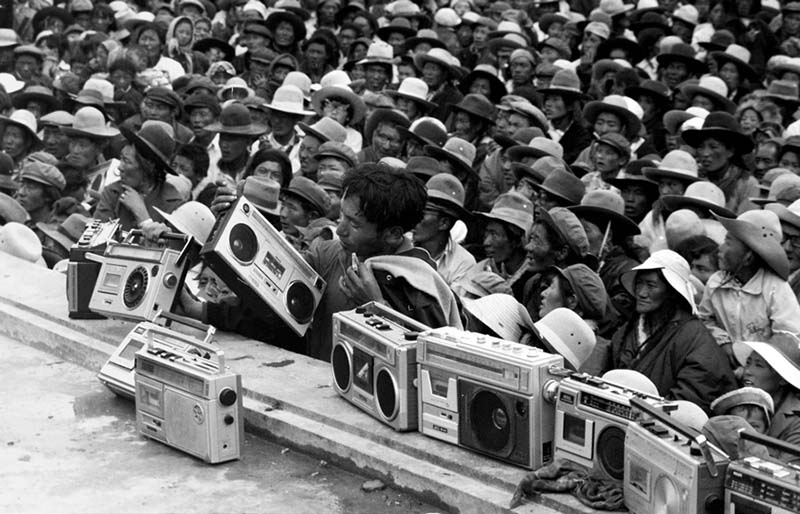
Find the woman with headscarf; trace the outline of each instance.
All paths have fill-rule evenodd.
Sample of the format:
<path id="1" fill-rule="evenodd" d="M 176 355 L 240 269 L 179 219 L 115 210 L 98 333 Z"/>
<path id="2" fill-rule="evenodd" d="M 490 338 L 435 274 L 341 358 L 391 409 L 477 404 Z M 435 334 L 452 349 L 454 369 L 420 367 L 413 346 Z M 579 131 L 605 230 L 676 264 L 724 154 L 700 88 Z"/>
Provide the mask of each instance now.
<path id="1" fill-rule="evenodd" d="M 708 412 L 711 401 L 736 387 L 736 382 L 725 355 L 703 323 L 697 318 L 693 287 L 689 281 L 690 267 L 684 258 L 670 250 L 662 250 L 654 253 L 642 264 L 622 275 L 621 282 L 635 298 L 635 315 L 615 333 L 612 339 L 612 364 L 613 368 L 632 369 L 645 375 L 655 384 L 660 394 L 669 399 L 691 401 Z"/>
<path id="2" fill-rule="evenodd" d="M 167 44 L 166 52 L 167 56 L 177 61 L 184 69 L 187 75 L 195 73 L 200 74 L 204 73 L 207 66 L 202 66 L 199 60 L 199 54 L 192 50 L 194 39 L 194 22 L 187 16 L 180 16 L 172 20 L 166 35 Z"/>

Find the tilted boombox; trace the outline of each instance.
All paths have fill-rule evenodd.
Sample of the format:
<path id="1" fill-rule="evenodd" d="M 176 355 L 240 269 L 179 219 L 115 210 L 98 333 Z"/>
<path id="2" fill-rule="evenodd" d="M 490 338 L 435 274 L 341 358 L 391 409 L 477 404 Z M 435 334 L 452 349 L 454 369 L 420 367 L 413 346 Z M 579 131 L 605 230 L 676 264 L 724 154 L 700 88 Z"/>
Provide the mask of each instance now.
<path id="1" fill-rule="evenodd" d="M 379 303 L 371 302 L 353 310 L 335 313 L 333 317 L 333 344 L 331 356 L 331 364 L 334 387 L 342 397 L 398 431 L 417 430 L 417 390 L 415 384 L 417 376 L 417 335 L 430 328 Z"/>
<path id="2" fill-rule="evenodd" d="M 585 466 L 593 476 L 618 480 L 623 480 L 625 436 L 629 423 L 643 419 L 642 411 L 631 407 L 630 398 L 639 398 L 661 410 L 673 410 L 677 404 L 582 373 L 575 373 L 560 382 L 557 395 L 555 426 L 555 457 L 565 459 Z"/>
<path id="3" fill-rule="evenodd" d="M 631 404 L 654 418 L 640 423 L 630 423 L 626 434 L 625 449 L 625 468 L 623 486 L 625 506 L 634 514 L 668 513 L 673 514 L 721 514 L 723 510 L 723 486 L 728 459 L 722 451 L 709 443 L 701 433 L 680 423 L 643 400 L 632 398 Z"/>
<path id="4" fill-rule="evenodd" d="M 246 198 L 241 197 L 231 207 L 226 214 L 217 220 L 209 238 L 201 250 L 201 256 L 229 287 L 247 303 L 264 307 L 276 313 L 300 336 L 305 334 L 326 287 L 325 281 Z"/>
<path id="5" fill-rule="evenodd" d="M 135 353 L 135 393 L 137 430 L 143 435 L 183 451 L 210 463 L 216 463 L 238 459 L 243 439 L 241 376 L 226 369 L 223 352 L 217 346 L 196 342 L 187 350 L 179 350 L 154 338 Z"/>
<path id="6" fill-rule="evenodd" d="M 553 459 L 554 397 L 558 382 L 564 375 L 563 358 L 532 347 L 450 327 L 442 327 L 425 332 L 418 337 L 419 429 L 423 434 L 476 451 L 502 461 L 534 470 Z"/>
<path id="7" fill-rule="evenodd" d="M 120 318 L 140 321 L 151 320 L 161 311 L 168 312 L 172 310 L 174 302 L 179 298 L 193 247 L 190 237 L 176 233 L 163 234 L 156 242 L 146 242 L 143 233 L 133 229 L 121 243 L 109 243 L 103 255 L 88 254 L 86 258 L 102 264 L 89 305 L 91 310 L 113 318 Z"/>
<path id="8" fill-rule="evenodd" d="M 89 222 L 78 240 L 70 249 L 67 271 L 67 286 L 68 314 L 70 318 L 79 319 L 99 319 L 105 316 L 90 310 L 89 305 L 100 270 L 102 264 L 89 260 L 85 255 L 90 254 L 102 255 L 105 251 L 108 244 L 119 240 L 120 234 L 120 225 L 118 220 L 112 220 L 105 222 L 95 219 Z"/>
<path id="9" fill-rule="evenodd" d="M 157 315 L 152 322 L 148 321 L 141 322 L 132 329 L 113 353 L 101 369 L 97 378 L 117 395 L 133 400 L 135 396 L 135 353 L 151 342 L 157 342 L 160 348 L 169 349 L 173 351 L 189 351 L 193 348 L 208 346 L 212 341 L 216 329 L 212 326 L 202 324 L 194 320 L 162 312 Z M 205 333 L 204 339 L 200 339 L 189 334 L 177 331 L 167 326 L 173 321 Z M 163 318 L 165 325 L 157 324 Z"/>
<path id="10" fill-rule="evenodd" d="M 800 511 L 800 467 L 773 458 L 763 459 L 756 457 L 746 457 L 740 460 L 732 461 L 728 467 L 725 482 L 725 514 L 795 514 Z M 740 431 L 740 440 L 750 440 L 779 450 L 800 457 L 800 447 L 764 435 Z"/>

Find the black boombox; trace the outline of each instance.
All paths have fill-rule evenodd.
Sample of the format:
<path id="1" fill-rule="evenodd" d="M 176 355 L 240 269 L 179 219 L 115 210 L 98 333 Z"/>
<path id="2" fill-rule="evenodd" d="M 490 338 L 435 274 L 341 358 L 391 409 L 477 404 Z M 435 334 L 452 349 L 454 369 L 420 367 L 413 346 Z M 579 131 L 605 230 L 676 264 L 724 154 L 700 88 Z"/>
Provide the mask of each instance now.
<path id="1" fill-rule="evenodd" d="M 141 321 L 152 320 L 161 312 L 170 312 L 180 295 L 191 253 L 196 251 L 189 236 L 176 233 L 163 234 L 156 242 L 146 242 L 143 233 L 133 229 L 121 243 L 109 243 L 103 255 L 87 254 L 89 260 L 102 264 L 89 305 L 90 310 L 110 317 Z"/>
<path id="2" fill-rule="evenodd" d="M 371 302 L 353 310 L 335 313 L 333 317 L 333 344 L 331 356 L 331 364 L 334 387 L 342 397 L 398 431 L 417 430 L 417 389 L 415 385 L 417 374 L 417 335 L 430 328 L 379 303 Z"/>
<path id="3" fill-rule="evenodd" d="M 137 429 L 143 435 L 190 454 L 209 463 L 218 463 L 240 458 L 243 439 L 243 418 L 241 376 L 226 369 L 224 354 L 218 347 L 196 340 L 188 350 L 177 349 L 171 344 L 164 345 L 158 338 L 153 337 L 135 353 L 135 400 Z"/>
<path id="4" fill-rule="evenodd" d="M 575 373 L 560 382 L 556 402 L 555 435 L 555 456 L 580 464 L 588 469 L 595 476 L 619 480 L 623 480 L 625 437 L 629 423 L 642 420 L 642 411 L 630 406 L 630 398 L 639 398 L 659 409 L 667 411 L 676 408 L 676 404 L 587 374 Z"/>
<path id="5" fill-rule="evenodd" d="M 301 337 L 309 327 L 326 286 L 325 281 L 246 198 L 240 197 L 222 217 L 218 218 L 208 240 L 203 247 L 200 254 L 213 270 L 245 303 L 266 308 L 274 312 Z"/>
<path id="6" fill-rule="evenodd" d="M 201 323 L 191 319 L 169 313 L 159 312 L 152 321 L 144 321 L 137 324 L 126 336 L 101 369 L 97 378 L 117 395 L 133 400 L 135 395 L 135 353 L 151 342 L 157 342 L 159 347 L 176 351 L 188 352 L 193 348 L 209 346 L 215 333 L 215 327 Z M 206 333 L 202 339 L 173 329 L 171 322 L 176 322 L 184 326 Z M 163 320 L 163 325 L 158 323 Z"/>
<path id="7" fill-rule="evenodd" d="M 563 358 L 532 347 L 476 333 L 462 331 L 451 327 L 442 327 L 422 333 L 418 338 L 419 430 L 425 435 L 458 445 L 505 462 L 535 470 L 553 459 L 554 419 L 554 399 L 559 380 L 569 373 L 563 367 Z"/>
<path id="8" fill-rule="evenodd" d="M 625 444 L 623 489 L 625 506 L 634 514 L 668 513 L 673 514 L 722 514 L 724 495 L 723 485 L 729 461 L 727 455 L 718 448 L 710 444 L 702 433 L 684 425 L 644 400 L 632 398 L 630 404 L 649 415 L 652 419 L 638 423 L 630 423 L 626 435 Z"/>
<path id="9" fill-rule="evenodd" d="M 68 314 L 70 318 L 79 319 L 100 319 L 105 317 L 89 309 L 89 305 L 101 266 L 98 262 L 89 260 L 85 255 L 90 254 L 102 255 L 105 251 L 108 244 L 119 241 L 120 235 L 120 225 L 118 219 L 104 222 L 94 219 L 89 221 L 83 233 L 75 244 L 70 248 L 67 272 L 67 284 L 66 291 L 68 303 Z"/>
<path id="10" fill-rule="evenodd" d="M 774 458 L 763 459 L 756 457 L 747 457 L 731 462 L 728 467 L 725 482 L 725 514 L 795 514 L 800 512 L 800 467 Z M 800 457 L 800 446 L 792 445 L 774 438 L 758 434 L 740 431 L 740 440 L 748 440 Z"/>

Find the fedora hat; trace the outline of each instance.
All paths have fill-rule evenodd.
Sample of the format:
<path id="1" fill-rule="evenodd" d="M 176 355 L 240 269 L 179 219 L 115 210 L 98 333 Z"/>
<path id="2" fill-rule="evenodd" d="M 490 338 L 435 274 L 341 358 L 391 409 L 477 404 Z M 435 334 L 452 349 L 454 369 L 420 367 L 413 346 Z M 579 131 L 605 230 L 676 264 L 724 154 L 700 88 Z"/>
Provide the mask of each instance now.
<path id="1" fill-rule="evenodd" d="M 567 208 L 559 207 L 554 207 L 548 210 L 541 208 L 538 211 L 538 220 L 540 220 L 559 236 L 559 237 L 577 257 L 582 258 L 586 257 L 589 252 L 589 242 L 584 228 L 577 216 Z"/>
<path id="2" fill-rule="evenodd" d="M 590 222 L 597 224 L 601 231 L 604 231 L 609 223 L 614 233 L 624 235 L 635 235 L 641 233 L 638 225 L 624 214 L 625 210 L 625 202 L 619 193 L 609 190 L 594 190 L 586 193 L 578 205 L 568 207 L 575 215 Z"/>
<path id="3" fill-rule="evenodd" d="M 66 250 L 70 250 L 73 245 L 76 244 L 83 233 L 90 218 L 78 213 L 72 213 L 60 223 L 56 224 L 49 224 L 41 222 L 36 223 L 36 227 L 44 233 L 48 237 L 57 243 Z"/>
<path id="4" fill-rule="evenodd" d="M 800 197 L 800 176 L 790 173 L 786 173 L 775 178 L 770 185 L 768 191 L 766 198 L 752 198 L 748 199 L 753 203 L 760 206 L 770 203 L 777 203 L 785 206 L 790 204 Z"/>
<path id="5" fill-rule="evenodd" d="M 586 318 L 596 320 L 603 319 L 606 313 L 608 302 L 608 294 L 600 276 L 585 264 L 580 263 L 560 268 L 552 265 L 549 269 L 567 282 L 575 295 L 580 309 Z"/>
<path id="6" fill-rule="evenodd" d="M 96 138 L 105 139 L 114 137 L 120 134 L 119 130 L 108 125 L 105 117 L 101 111 L 94 107 L 88 106 L 78 109 L 75 113 L 71 126 L 67 127 L 62 127 L 61 130 L 66 136 Z"/>
<path id="7" fill-rule="evenodd" d="M 529 144 L 532 139 L 536 137 L 543 137 L 544 131 L 538 127 L 524 127 L 516 130 L 510 136 L 505 133 L 496 133 L 493 137 L 494 141 L 505 151 L 514 146 Z"/>
<path id="8" fill-rule="evenodd" d="M 433 48 L 447 49 L 445 43 L 439 39 L 438 34 L 433 29 L 420 29 L 415 36 L 407 38 L 404 44 L 404 53 L 414 52 L 414 49 L 419 45 L 424 43 L 429 45 Z"/>
<path id="9" fill-rule="evenodd" d="M 549 29 L 551 25 L 555 23 L 566 24 L 569 20 L 564 14 L 558 13 L 549 13 L 542 15 L 539 19 L 539 28 L 543 34 L 547 34 Z"/>
<path id="10" fill-rule="evenodd" d="M 499 78 L 498 70 L 490 64 L 478 64 L 469 73 L 459 80 L 458 88 L 462 94 L 466 95 L 470 93 L 470 89 L 474 81 L 479 78 L 486 79 L 489 83 L 490 92 L 488 97 L 493 104 L 498 104 L 507 93 L 505 85 Z"/>
<path id="11" fill-rule="evenodd" d="M 725 111 L 731 114 L 735 113 L 737 108 L 737 104 L 727 98 L 728 92 L 727 86 L 723 80 L 718 77 L 709 75 L 705 75 L 700 78 L 698 83 L 686 83 L 680 86 L 680 90 L 687 98 L 692 99 L 697 95 L 700 95 L 710 99 L 714 104 L 718 110 Z"/>
<path id="12" fill-rule="evenodd" d="M 757 352 L 767 363 L 771 368 L 795 389 L 800 389 L 800 341 L 796 336 L 787 333 L 775 334 L 768 342 L 760 342 L 746 341 L 733 345 L 737 346 L 741 345 L 752 351 Z M 749 352 L 740 352 L 745 353 L 749 354 Z"/>
<path id="13" fill-rule="evenodd" d="M 458 137 L 452 137 L 447 140 L 443 147 L 428 145 L 424 146 L 424 150 L 427 155 L 438 160 L 445 160 L 458 169 L 468 175 L 476 175 L 476 171 L 472 168 L 476 154 L 476 149 L 474 145 Z"/>
<path id="14" fill-rule="evenodd" d="M 360 162 L 355 152 L 348 146 L 346 144 L 335 141 L 322 142 L 313 158 L 319 162 L 323 158 L 330 157 L 342 160 L 351 167 L 355 166 Z M 322 177 L 318 180 L 322 185 Z M 338 188 L 341 189 L 341 184 Z"/>
<path id="15" fill-rule="evenodd" d="M 374 131 L 380 123 L 388 123 L 397 126 L 398 130 L 409 127 L 410 122 L 404 113 L 395 109 L 385 108 L 375 108 L 365 123 L 364 136 L 365 146 L 371 145 Z"/>
<path id="16" fill-rule="evenodd" d="M 252 121 L 250 110 L 244 105 L 235 101 L 223 108 L 218 121 L 212 123 L 205 127 L 205 131 L 227 134 L 249 136 L 258 136 L 266 132 L 267 128 L 263 125 Z"/>
<path id="17" fill-rule="evenodd" d="M 603 59 L 610 58 L 612 50 L 617 49 L 623 50 L 627 56 L 627 60 L 631 65 L 635 65 L 642 61 L 648 55 L 643 46 L 636 41 L 623 37 L 615 37 L 602 42 L 597 49 L 596 59 Z"/>
<path id="18" fill-rule="evenodd" d="M 653 80 L 644 80 L 639 85 L 626 88 L 625 95 L 634 99 L 640 96 L 646 95 L 655 101 L 655 102 L 659 107 L 663 107 L 669 105 L 672 99 L 670 90 L 666 85 L 661 82 Z"/>
<path id="19" fill-rule="evenodd" d="M 785 60 L 774 65 L 771 70 L 776 78 L 781 79 L 786 72 L 794 73 L 800 75 L 800 58 L 794 57 Z"/>
<path id="20" fill-rule="evenodd" d="M 789 273 L 789 264 L 788 259 L 781 245 L 782 241 L 782 232 L 780 220 L 776 214 L 769 210 L 751 210 L 744 212 L 735 218 L 723 217 L 713 213 L 716 218 L 728 232 L 728 234 L 738 239 L 765 262 L 769 268 L 783 280 L 787 280 Z"/>
<path id="21" fill-rule="evenodd" d="M 305 98 L 303 93 L 297 86 L 291 85 L 282 85 L 276 90 L 270 103 L 265 106 L 272 110 L 290 114 L 301 117 L 303 117 L 315 114 L 315 112 L 306 110 L 304 102 Z M 266 129 L 260 133 L 266 132 Z"/>
<path id="22" fill-rule="evenodd" d="M 434 109 L 437 105 L 427 100 L 428 90 L 427 84 L 422 80 L 415 77 L 406 77 L 400 84 L 397 90 L 387 90 L 383 92 L 388 96 L 396 98 L 402 98 L 416 102 L 426 113 Z"/>
<path id="23" fill-rule="evenodd" d="M 555 94 L 581 100 L 587 97 L 581 90 L 581 83 L 575 71 L 570 69 L 562 69 L 555 74 L 548 87 L 539 89 L 539 92 L 544 95 L 551 94 Z"/>
<path id="24" fill-rule="evenodd" d="M 312 107 L 319 117 L 323 115 L 323 105 L 326 99 L 334 99 L 341 100 L 349 104 L 352 110 L 351 118 L 348 122 L 348 125 L 355 125 L 362 121 L 366 114 L 366 105 L 361 97 L 355 94 L 349 87 L 336 85 L 322 87 L 312 95 L 311 102 Z"/>
<path id="25" fill-rule="evenodd" d="M 305 177 L 299 176 L 292 179 L 288 187 L 283 190 L 282 193 L 297 197 L 311 204 L 323 216 L 327 213 L 330 208 L 331 199 L 327 192 L 315 182 Z"/>
<path id="26" fill-rule="evenodd" d="M 381 41 L 377 41 L 371 43 L 364 59 L 360 60 L 357 64 L 361 65 L 380 64 L 391 68 L 394 62 L 393 59 L 394 58 L 393 47 L 387 43 Z"/>
<path id="27" fill-rule="evenodd" d="M 32 85 L 27 87 L 20 93 L 14 97 L 13 102 L 15 108 L 20 109 L 26 108 L 29 102 L 33 101 L 42 103 L 46 106 L 48 111 L 58 108 L 60 104 L 57 99 L 53 96 L 53 91 L 49 88 L 37 85 Z"/>
<path id="28" fill-rule="evenodd" d="M 682 256 L 669 249 L 655 251 L 643 263 L 620 275 L 620 282 L 628 293 L 635 296 L 634 282 L 637 272 L 644 271 L 659 270 L 667 284 L 686 301 L 693 314 L 697 314 L 697 308 L 694 299 L 694 289 L 689 278 L 691 274 L 689 263 Z"/>
<path id="29" fill-rule="evenodd" d="M 178 175 L 172 168 L 170 163 L 175 150 L 176 141 L 175 143 L 173 128 L 168 124 L 160 121 L 146 120 L 142 125 L 138 132 L 135 133 L 124 125 L 120 127 L 120 131 L 125 139 L 134 146 L 137 152 L 147 159 L 154 162 L 158 166 L 173 175 Z"/>
<path id="30" fill-rule="evenodd" d="M 563 148 L 561 144 L 546 137 L 539 136 L 534 138 L 526 145 L 518 145 L 510 147 L 506 151 L 506 156 L 513 161 L 520 161 L 523 159 L 531 157 L 536 158 L 540 158 L 550 156 L 559 159 L 563 159 Z"/>
<path id="31" fill-rule="evenodd" d="M 10 222 L 15 222 L 24 223 L 30 218 L 25 208 L 20 205 L 18 201 L 11 196 L 4 193 L 0 192 L 0 225 Z"/>
<path id="32" fill-rule="evenodd" d="M 592 101 L 587 103 L 583 110 L 584 117 L 590 125 L 594 125 L 599 114 L 606 112 L 616 115 L 620 120 L 624 122 L 626 127 L 626 133 L 629 139 L 637 137 L 641 129 L 641 121 L 634 112 L 629 109 L 625 97 L 618 95 L 608 95 L 600 101 Z"/>
<path id="33" fill-rule="evenodd" d="M 74 19 L 68 11 L 61 7 L 49 6 L 40 9 L 35 13 L 31 22 L 32 25 L 37 33 L 46 28 L 44 25 L 45 21 L 49 18 L 55 18 L 63 22 L 64 27 L 68 27 L 74 23 Z"/>
<path id="34" fill-rule="evenodd" d="M 200 244 L 204 244 L 207 240 L 213 228 L 215 222 L 215 218 L 213 213 L 208 206 L 196 201 L 189 201 L 176 208 L 172 213 L 168 213 L 156 207 L 153 208 L 164 218 L 167 223 L 180 233 L 190 236 Z"/>
<path id="35" fill-rule="evenodd" d="M 644 167 L 642 170 L 644 176 L 651 180 L 657 181 L 663 178 L 671 179 L 680 181 L 686 184 L 698 181 L 698 168 L 695 158 L 690 154 L 683 150 L 673 150 L 666 154 L 660 163 L 655 167 Z"/>
<path id="36" fill-rule="evenodd" d="M 750 51 L 746 48 L 737 44 L 731 44 L 722 51 L 713 51 L 709 54 L 717 63 L 718 69 L 722 67 L 725 63 L 729 62 L 735 65 L 740 74 L 753 83 L 759 83 L 760 79 L 759 75 L 749 63 L 751 56 Z"/>
<path id="37" fill-rule="evenodd" d="M 259 176 L 250 176 L 245 179 L 239 187 L 241 191 L 241 195 L 254 204 L 259 211 L 268 216 L 275 217 L 279 217 L 281 209 L 280 198 L 281 187 L 279 182 L 273 180 L 267 177 Z"/>
<path id="38" fill-rule="evenodd" d="M 322 143 L 329 141 L 335 141 L 340 143 L 344 143 L 347 137 L 346 129 L 336 121 L 327 117 L 323 117 L 312 125 L 300 122 L 296 125 L 307 135 L 311 135 L 318 139 Z"/>
<path id="39" fill-rule="evenodd" d="M 193 50 L 200 52 L 206 52 L 213 48 L 220 50 L 224 55 L 224 60 L 230 62 L 235 58 L 235 51 L 233 47 L 226 42 L 222 40 L 211 37 L 208 38 L 205 38 L 198 41 L 193 45 Z"/>
<path id="40" fill-rule="evenodd" d="M 690 75 L 700 75 L 709 71 L 707 65 L 696 58 L 696 53 L 693 47 L 685 43 L 676 43 L 670 47 L 668 51 L 659 54 L 656 58 L 660 68 L 665 68 L 670 62 L 677 61 L 684 63 L 688 68 Z"/>
<path id="41" fill-rule="evenodd" d="M 530 200 L 521 194 L 513 192 L 507 192 L 499 196 L 489 212 L 485 212 L 473 211 L 473 214 L 486 221 L 500 221 L 514 226 L 527 233 L 533 222 L 533 206 Z"/>
<path id="42" fill-rule="evenodd" d="M 557 170 L 550 173 L 546 176 L 541 184 L 533 184 L 535 188 L 557 198 L 562 203 L 566 206 L 573 206 L 579 204 L 585 193 L 585 186 L 582 181 L 570 172 Z"/>
<path id="43" fill-rule="evenodd" d="M 526 308 L 515 299 L 511 294 L 496 293 L 475 299 L 464 299 L 463 303 L 465 310 L 493 331 L 499 337 L 507 341 L 520 342 L 525 331 L 534 331 L 534 324 Z"/>
<path id="44" fill-rule="evenodd" d="M 549 129 L 549 123 L 545 114 L 537 107 L 527 100 L 522 101 L 510 101 L 509 103 L 510 111 L 526 117 L 535 125 L 544 133 Z"/>
<path id="45" fill-rule="evenodd" d="M 764 209 L 774 212 L 780 220 L 782 225 L 782 231 L 794 235 L 800 235 L 800 198 L 791 203 L 788 207 L 779 203 L 769 203 L 764 206 Z"/>
<path id="46" fill-rule="evenodd" d="M 434 176 L 440 173 L 439 167 L 440 169 L 439 163 L 437 160 L 427 156 L 416 156 L 409 158 L 406 164 L 406 169 L 425 182 Z"/>
<path id="47" fill-rule="evenodd" d="M 600 0 L 598 7 L 598 9 L 612 17 L 627 13 L 635 8 L 635 6 L 631 4 L 626 4 L 621 0 Z"/>
<path id="48" fill-rule="evenodd" d="M 284 10 L 278 10 L 273 12 L 266 18 L 265 25 L 266 27 L 273 35 L 279 24 L 286 21 L 291 25 L 294 30 L 294 38 L 296 43 L 304 40 L 307 32 L 305 24 L 300 16 L 292 12 Z"/>
<path id="49" fill-rule="evenodd" d="M 0 116 L 0 128 L 5 129 L 6 126 L 10 124 L 20 127 L 31 137 L 34 142 L 40 143 L 41 141 L 37 134 L 37 123 L 35 115 L 31 112 L 25 109 L 17 109 L 12 112 L 10 116 Z"/>
<path id="50" fill-rule="evenodd" d="M 85 87 L 76 94 L 68 94 L 74 103 L 84 106 L 91 106 L 100 110 L 106 115 L 105 103 L 101 92 L 95 89 L 86 89 Z"/>
<path id="51" fill-rule="evenodd" d="M 464 188 L 460 181 L 453 175 L 445 173 L 438 173 L 430 178 L 426 183 L 429 204 L 435 207 L 453 215 L 458 219 L 467 220 L 471 218 L 471 213 L 464 208 L 465 194 Z"/>
<path id="52" fill-rule="evenodd" d="M 769 85 L 766 92 L 763 96 L 763 98 L 769 99 L 781 104 L 786 104 L 796 107 L 800 105 L 799 90 L 796 82 L 784 80 L 773 80 Z"/>
<path id="53" fill-rule="evenodd" d="M 378 29 L 377 34 L 379 38 L 387 42 L 391 34 L 396 33 L 400 34 L 405 38 L 409 38 L 416 35 L 417 31 L 411 27 L 411 23 L 408 19 L 401 17 L 396 17 L 391 20 L 389 24 Z"/>
<path id="54" fill-rule="evenodd" d="M 449 107 L 451 114 L 455 111 L 461 111 L 473 116 L 478 117 L 492 124 L 495 122 L 496 111 L 494 105 L 484 96 L 480 94 L 467 94 L 458 104 L 450 104 Z"/>
<path id="55" fill-rule="evenodd" d="M 511 162 L 511 170 L 518 181 L 527 178 L 535 184 L 542 184 L 547 177 L 555 173 L 568 173 L 565 163 L 561 160 L 551 156 L 546 156 L 537 159 L 531 166 L 516 162 Z"/>
<path id="56" fill-rule="evenodd" d="M 705 119 L 709 113 L 706 109 L 700 107 L 692 106 L 685 110 L 671 110 L 665 113 L 662 119 L 665 129 L 670 134 L 675 135 L 685 122 L 692 119 L 697 118 Z"/>
<path id="57" fill-rule="evenodd" d="M 690 146 L 697 149 L 706 139 L 713 137 L 721 140 L 732 147 L 737 156 L 749 153 L 753 148 L 753 143 L 750 137 L 742 133 L 738 122 L 732 114 L 720 111 L 716 111 L 709 114 L 705 119 L 701 129 L 691 129 L 683 131 L 681 134 L 682 139 Z"/>
<path id="58" fill-rule="evenodd" d="M 536 46 L 540 53 L 545 47 L 556 51 L 560 59 L 569 59 L 571 55 L 571 50 L 568 44 L 560 38 L 554 37 L 548 37 Z M 520 51 L 526 51 L 522 49 L 517 49 Z"/>
<path id="59" fill-rule="evenodd" d="M 725 207 L 726 203 L 725 196 L 722 190 L 714 184 L 708 181 L 700 180 L 688 185 L 683 195 L 663 195 L 661 199 L 665 207 L 670 211 L 675 211 L 684 208 L 694 208 L 712 212 L 727 217 L 735 217 L 735 213 Z"/>
<path id="60" fill-rule="evenodd" d="M 412 138 L 423 145 L 437 146 L 442 147 L 447 140 L 447 131 L 445 126 L 441 121 L 436 118 L 428 117 L 423 117 L 416 120 L 407 128 L 399 128 L 400 132 L 407 138 Z"/>
<path id="61" fill-rule="evenodd" d="M 590 357 L 596 344 L 596 336 L 590 326 L 576 313 L 569 309 L 561 307 L 550 312 L 534 324 L 542 342 L 550 351 L 563 357 L 566 363 L 571 369 L 578 370 Z"/>
<path id="62" fill-rule="evenodd" d="M 118 102 L 114 100 L 114 87 L 112 83 L 101 78 L 91 77 L 84 84 L 83 88 L 87 90 L 95 90 L 100 92 L 104 105 L 111 106 L 124 106 L 126 102 Z M 172 101 L 180 114 L 181 104 L 180 97 L 174 91 L 168 90 L 173 97 Z M 149 96 L 150 91 L 144 96 Z"/>
<path id="63" fill-rule="evenodd" d="M 509 34 L 516 34 L 523 35 L 522 27 L 516 21 L 502 20 L 497 24 L 496 29 L 488 33 L 487 37 L 490 39 L 493 38 L 502 37 Z M 493 6 L 494 8 L 500 4 L 496 2 Z M 525 38 L 527 42 L 527 37 L 525 37 Z"/>
<path id="64" fill-rule="evenodd" d="M 433 48 L 427 52 L 414 54 L 414 65 L 421 71 L 426 63 L 431 63 L 439 66 L 447 72 L 451 76 L 454 74 L 452 68 L 455 63 L 455 60 L 452 54 L 448 51 L 442 48 Z"/>
<path id="65" fill-rule="evenodd" d="M 495 55 L 501 50 L 507 49 L 510 50 L 523 49 L 528 47 L 529 43 L 529 39 L 520 32 L 512 31 L 504 32 L 497 31 L 495 32 L 490 32 L 486 43 L 486 47 L 491 54 Z"/>
<path id="66" fill-rule="evenodd" d="M 32 263 L 40 263 L 44 265 L 42 258 L 42 246 L 36 233 L 24 224 L 15 222 L 8 222 L 0 228 L 0 251 Z"/>

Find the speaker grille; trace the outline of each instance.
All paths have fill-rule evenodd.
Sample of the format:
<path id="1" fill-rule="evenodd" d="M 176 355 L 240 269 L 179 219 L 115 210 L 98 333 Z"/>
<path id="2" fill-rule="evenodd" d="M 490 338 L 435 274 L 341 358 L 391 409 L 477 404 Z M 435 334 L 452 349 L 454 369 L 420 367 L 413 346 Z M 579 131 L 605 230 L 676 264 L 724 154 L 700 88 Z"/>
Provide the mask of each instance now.
<path id="1" fill-rule="evenodd" d="M 256 256 L 258 249 L 258 244 L 256 236 L 252 228 L 245 224 L 240 223 L 232 227 L 229 236 L 229 244 L 234 257 L 240 262 L 244 264 L 252 263 Z"/>
<path id="2" fill-rule="evenodd" d="M 350 389 L 351 373 L 350 359 L 344 346 L 340 344 L 334 346 L 331 356 L 331 361 L 334 379 L 337 387 L 343 392 L 345 392 Z"/>
<path id="3" fill-rule="evenodd" d="M 599 435 L 596 445 L 596 450 L 597 459 L 603 471 L 612 478 L 619 480 L 623 480 L 624 470 L 624 460 L 625 432 L 617 426 L 607 426 Z"/>
<path id="4" fill-rule="evenodd" d="M 389 420 L 395 417 L 397 405 L 398 391 L 392 376 L 388 369 L 382 367 L 378 372 L 376 378 L 376 395 L 377 405 L 380 410 L 382 415 Z"/>
<path id="5" fill-rule="evenodd" d="M 293 282 L 286 291 L 286 301 L 287 309 L 292 317 L 299 323 L 307 323 L 312 319 L 314 311 L 315 305 L 314 295 L 308 286 L 301 282 Z"/>
<path id="6" fill-rule="evenodd" d="M 493 391 L 481 391 L 475 395 L 471 403 L 470 414 L 470 421 L 478 441 L 484 448 L 493 451 L 498 451 L 504 448 L 509 442 L 512 413 L 508 412 L 503 402 Z"/>
<path id="7" fill-rule="evenodd" d="M 137 266 L 130 274 L 126 280 L 123 293 L 123 301 L 126 307 L 131 308 L 135 308 L 141 303 L 145 296 L 149 280 L 147 270 L 141 266 Z"/>

